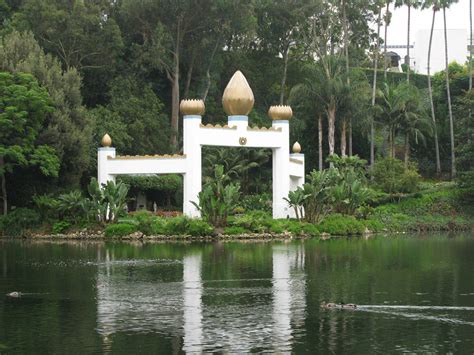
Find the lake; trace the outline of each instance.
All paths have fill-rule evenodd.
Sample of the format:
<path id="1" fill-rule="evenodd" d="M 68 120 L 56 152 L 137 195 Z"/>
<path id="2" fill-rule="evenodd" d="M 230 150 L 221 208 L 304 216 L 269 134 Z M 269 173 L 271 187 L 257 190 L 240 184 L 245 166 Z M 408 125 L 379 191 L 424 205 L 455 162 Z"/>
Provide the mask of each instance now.
<path id="1" fill-rule="evenodd" d="M 336 239 L 321 241 L 316 239 L 280 242 L 150 243 L 89 242 L 0 241 L 0 353 L 171 353 L 217 351 L 224 352 L 326 352 L 337 353 L 412 352 L 473 353 L 474 346 L 474 234 L 455 234 Z M 320 308 L 321 301 L 355 303 L 360 306 L 355 310 L 329 310 Z M 12 290 L 24 293 L 21 298 L 9 298 L 4 295 Z"/>

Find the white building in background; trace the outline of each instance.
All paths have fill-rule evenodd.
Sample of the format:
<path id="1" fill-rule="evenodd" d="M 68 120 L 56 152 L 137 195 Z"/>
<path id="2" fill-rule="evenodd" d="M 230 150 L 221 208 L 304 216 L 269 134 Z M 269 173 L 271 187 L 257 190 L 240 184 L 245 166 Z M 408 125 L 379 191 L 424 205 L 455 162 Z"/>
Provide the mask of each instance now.
<path id="1" fill-rule="evenodd" d="M 450 63 L 455 61 L 460 64 L 464 64 L 468 58 L 469 52 L 469 31 L 466 29 L 447 29 L 448 45 L 448 59 Z M 414 38 L 413 58 L 411 54 L 411 65 L 417 73 L 427 74 L 427 59 L 430 33 L 430 29 L 416 31 Z M 445 66 L 444 30 L 436 28 L 433 32 L 430 69 L 432 74 L 444 70 Z M 404 53 L 399 53 L 403 59 L 406 54 L 406 48 Z"/>
<path id="2" fill-rule="evenodd" d="M 427 74 L 427 64 L 430 33 L 430 29 L 424 29 L 416 32 L 414 36 L 414 41 L 410 46 L 410 66 L 416 73 Z M 460 64 L 464 64 L 468 60 L 469 52 L 469 31 L 466 29 L 447 29 L 448 41 L 448 57 L 449 63 L 455 61 Z M 444 33 L 443 29 L 434 29 L 431 53 L 431 75 L 445 69 L 445 58 Z M 401 64 L 406 63 L 406 44 L 387 44 L 387 60 L 390 64 L 389 71 L 402 71 Z M 397 55 L 399 56 L 399 63 L 395 64 Z M 384 48 L 382 44 L 381 51 Z"/>

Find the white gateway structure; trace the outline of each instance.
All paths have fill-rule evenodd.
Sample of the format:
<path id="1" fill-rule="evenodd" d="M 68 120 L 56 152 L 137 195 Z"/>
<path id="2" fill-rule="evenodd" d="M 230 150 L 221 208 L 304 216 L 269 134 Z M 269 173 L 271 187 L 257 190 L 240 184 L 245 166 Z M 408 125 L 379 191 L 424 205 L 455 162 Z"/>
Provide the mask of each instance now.
<path id="1" fill-rule="evenodd" d="M 294 217 L 294 212 L 285 200 L 289 192 L 304 184 L 304 154 L 300 154 L 301 148 L 297 141 L 292 148 L 294 153 L 290 154 L 289 133 L 289 120 L 292 116 L 291 106 L 270 106 L 269 115 L 273 122 L 270 128 L 251 127 L 248 123 L 248 115 L 254 104 L 254 98 L 253 93 L 247 81 L 241 72 L 237 71 L 230 80 L 224 92 L 222 101 L 224 109 L 228 115 L 228 124 L 223 126 L 219 125 L 202 125 L 202 115 L 205 109 L 204 102 L 200 100 L 181 100 L 180 109 L 183 116 L 183 155 L 122 156 L 116 155 L 116 149 L 111 146 L 112 142 L 110 137 L 106 134 L 102 140 L 103 147 L 98 149 L 98 184 L 104 184 L 119 175 L 182 174 L 184 178 L 183 185 L 183 213 L 190 217 L 200 217 L 200 212 L 191 202 L 198 202 L 198 196 L 202 186 L 202 145 L 215 146 L 265 148 L 272 148 L 273 176 L 273 218 L 279 218 Z"/>

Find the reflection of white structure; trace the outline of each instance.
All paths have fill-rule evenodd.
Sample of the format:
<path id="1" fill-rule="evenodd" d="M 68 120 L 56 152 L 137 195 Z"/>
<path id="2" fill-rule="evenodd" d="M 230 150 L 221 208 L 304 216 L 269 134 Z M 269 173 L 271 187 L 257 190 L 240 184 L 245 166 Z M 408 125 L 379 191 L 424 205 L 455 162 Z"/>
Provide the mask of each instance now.
<path id="1" fill-rule="evenodd" d="M 186 352 L 198 353 L 202 351 L 203 332 L 202 325 L 202 282 L 201 278 L 202 258 L 202 254 L 195 254 L 193 255 L 185 256 L 183 262 L 183 302 L 184 322 L 183 327 L 184 333 L 183 350 Z"/>
<path id="2" fill-rule="evenodd" d="M 199 353 L 211 350 L 219 350 L 223 352 L 249 352 L 256 349 L 273 347 L 276 351 L 290 351 L 293 338 L 297 329 L 303 328 L 306 314 L 306 279 L 304 269 L 304 250 L 302 245 L 282 244 L 273 247 L 272 259 L 273 273 L 270 280 L 259 280 L 257 286 L 254 279 L 218 280 L 202 280 L 202 253 L 196 251 L 183 257 L 182 264 L 174 262 L 160 263 L 145 260 L 117 261 L 107 254 L 104 262 L 99 263 L 97 282 L 97 330 L 104 340 L 104 345 L 110 350 L 112 334 L 120 332 L 152 332 L 183 339 L 183 352 Z M 182 281 L 173 279 L 161 282 L 147 268 L 156 268 L 161 266 L 175 268 L 183 268 Z M 130 267 L 137 268 L 136 272 L 130 273 Z"/>
<path id="3" fill-rule="evenodd" d="M 183 211 L 187 216 L 198 217 L 200 213 L 191 201 L 197 202 L 202 183 L 202 168 L 201 149 L 202 145 L 237 147 L 271 148 L 273 157 L 273 218 L 285 218 L 294 214 L 284 199 L 288 196 L 288 192 L 304 184 L 304 155 L 300 153 L 299 143 L 294 145 L 294 154 L 290 154 L 289 139 L 289 120 L 293 114 L 289 106 L 272 106 L 269 110 L 269 115 L 273 121 L 272 128 L 249 127 L 248 122 L 248 114 L 252 109 L 254 102 L 253 93 L 242 73 L 237 70 L 225 90 L 223 97 L 223 106 L 228 115 L 228 124 L 224 126 L 216 125 L 202 125 L 202 116 L 204 109 L 204 103 L 200 100 L 183 100 L 180 105 L 183 115 L 183 155 L 161 156 L 116 156 L 115 148 L 111 148 L 111 141 L 108 135 L 104 136 L 103 143 L 104 147 L 98 149 L 98 180 L 101 185 L 110 180 L 114 180 L 117 175 L 164 174 L 176 173 L 184 175 L 184 196 Z"/>

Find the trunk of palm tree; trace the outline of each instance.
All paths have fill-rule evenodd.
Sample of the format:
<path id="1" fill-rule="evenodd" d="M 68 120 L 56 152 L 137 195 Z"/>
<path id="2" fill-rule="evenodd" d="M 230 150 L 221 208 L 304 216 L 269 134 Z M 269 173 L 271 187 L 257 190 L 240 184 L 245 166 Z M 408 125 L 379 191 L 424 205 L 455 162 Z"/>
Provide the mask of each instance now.
<path id="1" fill-rule="evenodd" d="M 3 214 L 7 216 L 8 210 L 8 202 L 6 184 L 6 178 L 5 174 L 6 174 L 4 166 L 4 160 L 3 156 L 0 156 L 0 170 L 4 172 L 1 176 L 1 189 L 3 205 Z"/>
<path id="2" fill-rule="evenodd" d="M 348 50 L 349 45 L 347 16 L 346 9 L 346 1 L 344 0 L 342 2 L 343 17 L 344 35 L 344 47 L 346 67 L 346 78 L 348 86 L 350 85 L 350 73 L 349 52 L 349 48 Z M 349 128 L 349 155 L 352 156 L 352 117 L 350 114 L 349 116 L 347 124 Z M 343 141 L 345 146 L 346 139 L 345 131 L 344 129 L 344 134 L 343 138 L 341 142 L 341 152 L 342 150 L 342 143 Z M 343 124 L 345 129 L 346 122 L 344 120 Z M 345 154 L 345 147 L 344 148 L 344 156 Z"/>
<path id="3" fill-rule="evenodd" d="M 335 131 L 336 111 L 336 107 L 334 99 L 332 99 L 327 111 L 328 117 L 328 138 L 329 154 L 330 156 L 334 154 L 335 150 Z"/>
<path id="4" fill-rule="evenodd" d="M 283 73 L 281 81 L 280 94 L 280 105 L 284 105 L 284 100 L 285 88 L 287 77 L 287 73 L 289 54 L 289 44 L 285 49 L 284 53 L 283 54 L 283 63 L 284 61 Z"/>
<path id="5" fill-rule="evenodd" d="M 433 125 L 434 137 L 435 144 L 436 166 L 436 173 L 439 178 L 441 174 L 441 168 L 438 139 L 437 128 L 435 112 L 433 96 L 431 81 L 430 68 L 431 51 L 432 45 L 433 33 L 437 8 L 433 7 L 432 25 L 431 26 L 429 45 L 428 49 L 427 68 L 427 74 L 429 95 L 430 99 L 431 113 Z"/>
<path id="6" fill-rule="evenodd" d="M 472 66 L 472 49 L 473 41 L 472 30 L 473 32 L 472 25 L 472 0 L 470 0 L 469 5 L 469 9 L 470 17 L 469 15 L 470 21 L 470 41 L 469 60 L 469 90 L 473 89 L 472 88 L 473 81 Z M 471 111 L 468 113 L 471 114 Z"/>
<path id="7" fill-rule="evenodd" d="M 410 154 L 410 149 L 409 134 L 410 133 L 406 132 L 405 137 L 405 143 L 404 160 L 404 165 L 406 169 L 408 166 Z"/>
<path id="8" fill-rule="evenodd" d="M 387 60 L 386 56 L 387 52 L 387 34 L 388 26 L 390 22 L 390 14 L 389 9 L 390 1 L 386 1 L 385 23 L 384 43 L 384 59 L 383 57 L 384 63 L 384 78 L 386 81 L 387 77 Z"/>
<path id="9" fill-rule="evenodd" d="M 344 120 L 342 121 L 341 134 L 341 156 L 344 157 L 346 156 L 346 134 L 347 128 L 346 120 Z"/>
<path id="10" fill-rule="evenodd" d="M 407 27 L 408 25 L 407 32 L 407 62 L 406 60 L 407 68 L 407 81 L 409 84 L 410 80 L 410 35 L 411 15 L 411 7 L 409 3 L 408 6 L 408 22 Z"/>
<path id="11" fill-rule="evenodd" d="M 379 46 L 380 29 L 381 25 L 380 23 L 381 17 L 381 7 L 379 11 L 377 23 L 377 43 L 375 48 L 374 63 L 373 83 L 372 90 L 372 108 L 375 106 L 377 79 L 378 60 Z M 372 114 L 371 124 L 370 131 L 370 166 L 372 167 L 374 163 L 375 157 L 375 145 L 374 141 L 375 137 L 374 121 L 373 112 Z"/>
<path id="12" fill-rule="evenodd" d="M 323 144 L 322 146 L 323 136 L 322 118 L 322 114 L 320 113 L 319 112 L 318 123 L 318 142 L 319 162 L 319 171 L 322 171 L 323 169 Z"/>
<path id="13" fill-rule="evenodd" d="M 443 8 L 444 34 L 445 50 L 445 55 L 446 77 L 446 86 L 448 103 L 448 107 L 450 127 L 451 152 L 451 179 L 455 178 L 456 174 L 455 158 L 454 131 L 454 125 L 453 120 L 451 100 L 449 80 L 449 72 L 448 49 L 447 31 L 446 20 L 446 8 L 444 5 Z"/>

